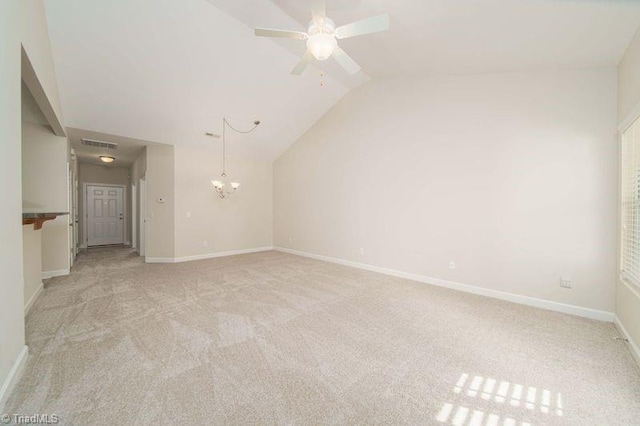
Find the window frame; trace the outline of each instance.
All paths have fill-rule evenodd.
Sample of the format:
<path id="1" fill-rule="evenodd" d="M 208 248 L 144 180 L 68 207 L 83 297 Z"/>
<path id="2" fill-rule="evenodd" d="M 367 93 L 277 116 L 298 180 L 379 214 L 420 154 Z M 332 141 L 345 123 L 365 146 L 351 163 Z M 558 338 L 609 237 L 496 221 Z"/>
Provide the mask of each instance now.
<path id="1" fill-rule="evenodd" d="M 624 254 L 623 249 L 624 242 L 625 208 L 624 210 L 625 169 L 624 146 L 626 133 L 637 123 L 640 128 L 640 102 L 621 123 L 618 127 L 618 182 L 617 186 L 618 196 L 618 227 L 617 238 L 618 238 L 616 267 L 618 280 L 637 296 L 640 297 L 640 280 L 637 284 L 623 273 Z M 640 202 L 640 186 L 637 195 Z M 640 170 L 640 159 L 638 162 L 638 170 Z M 640 241 L 637 248 L 640 250 Z M 640 234 L 640 224 L 638 233 Z"/>

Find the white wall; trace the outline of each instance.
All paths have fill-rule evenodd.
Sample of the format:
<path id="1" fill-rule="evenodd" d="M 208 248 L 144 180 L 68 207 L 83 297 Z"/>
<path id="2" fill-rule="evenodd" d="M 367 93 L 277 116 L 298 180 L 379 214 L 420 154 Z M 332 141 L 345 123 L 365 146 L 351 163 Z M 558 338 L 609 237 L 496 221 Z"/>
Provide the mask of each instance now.
<path id="1" fill-rule="evenodd" d="M 176 207 L 176 257 L 179 258 L 238 250 L 268 247 L 272 245 L 273 210 L 272 205 L 272 163 L 256 161 L 227 157 L 228 181 L 237 180 L 242 186 L 228 199 L 219 199 L 210 181 L 221 179 L 221 148 L 217 145 L 209 147 L 175 146 Z M 187 211 L 192 215 L 187 219 Z"/>
<path id="2" fill-rule="evenodd" d="M 3 178 L 0 184 L 0 197 L 2 204 L 0 211 L 0 274 L 0 298 L 2 305 L 0 312 L 0 409 L 2 406 L 3 393 L 8 383 L 10 371 L 15 364 L 25 344 L 24 325 L 23 275 L 22 268 L 22 240 L 21 161 L 21 117 L 20 58 L 19 5 L 18 0 L 3 0 L 0 4 L 0 94 L 0 154 L 0 168 Z"/>
<path id="3" fill-rule="evenodd" d="M 139 253 L 140 247 L 140 240 L 141 236 L 140 229 L 140 179 L 145 177 L 146 171 L 146 147 L 136 160 L 130 169 L 131 183 L 136 185 L 135 199 L 131 202 L 136 203 L 135 216 L 131 218 L 136 224 L 135 235 L 136 247 Z"/>
<path id="4" fill-rule="evenodd" d="M 27 53 L 45 95 L 58 121 L 63 123 L 59 93 L 50 43 L 46 13 L 43 0 L 20 0 L 20 32 L 22 45 Z"/>
<path id="5" fill-rule="evenodd" d="M 24 296 L 25 314 L 28 307 L 32 306 L 33 303 L 43 285 L 42 276 L 42 236 L 43 232 L 40 230 L 36 230 L 33 224 L 23 226 L 23 263 L 24 285 Z"/>
<path id="6" fill-rule="evenodd" d="M 640 76 L 637 74 L 640 69 L 640 30 L 635 34 L 618 67 L 618 119 L 620 123 L 625 119 L 640 102 Z"/>
<path id="7" fill-rule="evenodd" d="M 618 118 L 620 123 L 636 118 L 636 115 L 640 115 L 640 73 L 640 31 L 635 35 L 618 68 Z M 616 314 L 634 342 L 636 347 L 640 347 L 640 293 L 636 290 L 631 288 L 618 279 L 617 283 Z"/>
<path id="8" fill-rule="evenodd" d="M 174 161 L 174 147 L 169 145 L 153 145 L 147 146 L 146 153 L 147 207 L 146 258 L 173 259 L 175 255 L 175 206 Z M 164 203 L 159 203 L 158 199 L 164 199 Z"/>
<path id="9" fill-rule="evenodd" d="M 21 265 L 23 264 L 21 215 L 22 211 L 21 108 L 21 43 L 29 57 L 37 80 L 56 113 L 60 117 L 59 100 L 50 48 L 43 0 L 3 0 L 0 4 L 0 100 L 0 166 L 3 176 L 0 192 L 2 207 L 0 211 L 0 273 L 0 298 L 4 306 L 0 310 L 0 404 L 11 379 L 11 369 L 18 366 L 20 353 L 24 354 L 24 285 Z"/>
<path id="10" fill-rule="evenodd" d="M 68 143 L 66 137 L 59 137 L 54 134 L 50 127 L 28 123 L 23 123 L 22 132 L 22 197 L 23 210 L 27 212 L 68 212 Z M 68 216 L 59 216 L 54 220 L 45 222 L 42 229 L 42 272 L 69 270 L 69 235 L 70 229 Z"/>
<path id="11" fill-rule="evenodd" d="M 25 314 L 27 309 L 33 302 L 43 284 L 42 281 L 42 230 L 35 230 L 33 225 L 27 225 L 23 227 L 23 262 L 24 292 Z M 48 126 L 48 122 L 27 87 L 23 81 L 21 89 L 22 134 L 25 134 L 24 126 L 28 125 L 32 127 L 39 128 L 43 126 Z M 26 169 L 23 165 L 22 169 L 23 175 Z M 25 183 L 24 177 L 22 183 Z"/>
<path id="12" fill-rule="evenodd" d="M 417 80 L 387 80 L 369 84 L 348 94 L 274 164 L 274 245 L 487 288 L 612 312 L 614 308 L 616 228 L 616 69 L 597 69 L 571 72 L 458 76 Z M 574 283 L 572 291 L 558 287 L 560 276 L 570 277 Z M 455 260 L 457 269 L 449 270 L 449 260 Z"/>

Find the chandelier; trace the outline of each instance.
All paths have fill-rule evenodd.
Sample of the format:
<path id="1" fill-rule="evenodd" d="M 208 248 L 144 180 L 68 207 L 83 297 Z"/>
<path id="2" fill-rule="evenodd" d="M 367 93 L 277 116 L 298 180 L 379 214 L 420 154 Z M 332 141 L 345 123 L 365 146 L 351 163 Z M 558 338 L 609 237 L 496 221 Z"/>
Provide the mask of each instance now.
<path id="1" fill-rule="evenodd" d="M 222 172 L 221 174 L 222 180 L 212 180 L 211 182 L 218 196 L 222 199 L 230 197 L 239 188 L 240 184 L 239 182 L 230 182 L 229 185 L 232 190 L 225 190 L 225 186 L 227 186 L 227 182 L 225 182 L 227 176 L 226 171 L 226 128 L 227 126 L 234 131 L 241 134 L 247 134 L 254 131 L 260 123 L 259 119 L 253 122 L 253 127 L 249 130 L 245 131 L 234 128 L 225 117 L 223 117 L 222 138 Z M 212 133 L 206 133 L 207 136 L 217 137 Z"/>

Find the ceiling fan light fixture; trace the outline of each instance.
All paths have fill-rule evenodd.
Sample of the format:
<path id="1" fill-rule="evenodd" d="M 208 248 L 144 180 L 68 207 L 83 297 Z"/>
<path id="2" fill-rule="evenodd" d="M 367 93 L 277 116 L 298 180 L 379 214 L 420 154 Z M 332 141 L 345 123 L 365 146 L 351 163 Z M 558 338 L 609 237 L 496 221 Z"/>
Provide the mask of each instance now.
<path id="1" fill-rule="evenodd" d="M 111 163 L 115 161 L 115 157 L 110 156 L 106 156 L 102 155 L 103 156 L 99 156 L 100 160 L 105 163 Z"/>
<path id="2" fill-rule="evenodd" d="M 297 31 L 263 28 L 255 28 L 254 32 L 256 36 L 265 37 L 287 38 L 306 41 L 307 50 L 290 73 L 294 75 L 301 75 L 309 64 L 315 59 L 322 62 L 332 56 L 351 76 L 357 73 L 362 69 L 347 53 L 338 46 L 338 40 L 380 32 L 389 29 L 389 18 L 388 14 L 382 14 L 337 27 L 333 21 L 326 16 L 326 0 L 312 0 L 311 20 L 309 24 L 307 33 Z"/>
<path id="3" fill-rule="evenodd" d="M 322 61 L 326 60 L 330 57 L 337 46 L 337 40 L 333 34 L 322 33 L 318 33 L 310 36 L 307 42 L 307 46 L 308 50 L 317 60 Z"/>

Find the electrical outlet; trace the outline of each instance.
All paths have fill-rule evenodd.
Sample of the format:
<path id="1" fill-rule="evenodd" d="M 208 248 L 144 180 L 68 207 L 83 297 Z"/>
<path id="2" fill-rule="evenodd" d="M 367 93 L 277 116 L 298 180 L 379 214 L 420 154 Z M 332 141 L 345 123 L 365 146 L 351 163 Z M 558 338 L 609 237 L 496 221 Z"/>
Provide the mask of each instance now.
<path id="1" fill-rule="evenodd" d="M 191 218 L 191 212 L 186 212 L 186 218 Z"/>
<path id="2" fill-rule="evenodd" d="M 455 260 L 454 262 L 453 260 L 449 262 L 449 269 L 456 269 L 456 267 Z"/>
<path id="3" fill-rule="evenodd" d="M 209 244 L 207 240 L 204 240 L 202 244 L 203 246 L 204 247 L 208 247 Z"/>
<path id="4" fill-rule="evenodd" d="M 573 284 L 572 285 L 572 280 L 567 278 L 560 278 L 560 286 L 564 288 L 572 288 Z"/>
<path id="5" fill-rule="evenodd" d="M 363 249 L 362 246 L 359 250 L 360 255 L 364 255 L 365 253 L 364 247 Z"/>
<path id="6" fill-rule="evenodd" d="M 293 238 L 289 237 L 288 242 L 291 243 L 293 242 Z"/>

